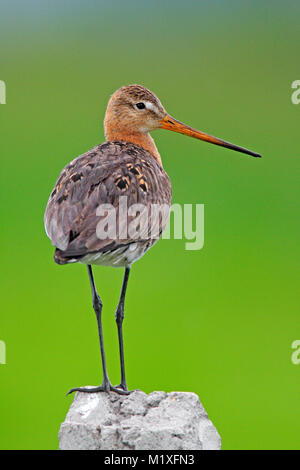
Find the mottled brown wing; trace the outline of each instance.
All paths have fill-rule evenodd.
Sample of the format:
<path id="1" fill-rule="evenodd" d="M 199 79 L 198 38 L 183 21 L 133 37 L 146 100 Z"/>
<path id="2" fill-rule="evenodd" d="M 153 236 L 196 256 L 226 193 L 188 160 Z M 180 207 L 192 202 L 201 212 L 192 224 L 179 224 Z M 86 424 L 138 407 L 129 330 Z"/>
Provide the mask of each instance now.
<path id="1" fill-rule="evenodd" d="M 117 225 L 117 238 L 109 237 L 105 239 L 99 239 L 96 229 L 101 218 L 97 213 L 100 204 L 110 204 L 116 208 L 117 223 L 119 219 L 119 196 L 127 196 L 127 203 L 129 208 L 134 204 L 141 204 L 149 209 L 152 204 L 171 205 L 171 185 L 167 175 L 163 169 L 147 151 L 133 144 L 124 142 L 107 142 L 92 149 L 74 160 L 63 169 L 51 194 L 46 208 L 44 220 L 46 231 L 54 246 L 61 250 L 66 257 L 77 257 L 93 252 L 105 252 L 133 242 L 129 235 L 124 237 L 124 231 L 121 240 L 118 236 L 120 227 Z M 143 232 L 143 239 L 149 239 L 148 229 L 151 224 L 150 222 Z M 120 222 L 129 225 L 133 216 L 128 215 L 126 221 L 120 217 Z"/>

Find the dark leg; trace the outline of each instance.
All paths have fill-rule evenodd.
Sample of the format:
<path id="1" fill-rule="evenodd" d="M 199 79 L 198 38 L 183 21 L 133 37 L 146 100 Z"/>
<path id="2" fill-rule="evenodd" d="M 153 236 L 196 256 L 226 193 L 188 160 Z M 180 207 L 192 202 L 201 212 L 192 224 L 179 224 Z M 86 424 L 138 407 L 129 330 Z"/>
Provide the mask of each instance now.
<path id="1" fill-rule="evenodd" d="M 119 347 L 120 354 L 121 374 L 121 384 L 117 387 L 120 387 L 126 391 L 128 390 L 126 382 L 125 373 L 124 353 L 123 340 L 123 336 L 122 325 L 124 317 L 124 308 L 125 298 L 130 269 L 130 268 L 126 266 L 123 280 L 119 303 L 116 310 L 115 316 L 118 329 Z"/>
<path id="2" fill-rule="evenodd" d="M 93 307 L 97 318 L 98 330 L 102 363 L 103 375 L 103 380 L 102 385 L 98 387 L 88 388 L 75 388 L 71 389 L 68 393 L 69 394 L 75 391 L 79 391 L 89 393 L 104 391 L 107 392 L 114 391 L 120 394 L 128 394 L 128 392 L 112 386 L 109 380 L 107 372 L 105 355 L 103 339 L 103 335 L 101 317 L 103 304 L 100 297 L 97 292 L 93 276 L 92 268 L 89 264 L 87 267 L 91 286 Z"/>

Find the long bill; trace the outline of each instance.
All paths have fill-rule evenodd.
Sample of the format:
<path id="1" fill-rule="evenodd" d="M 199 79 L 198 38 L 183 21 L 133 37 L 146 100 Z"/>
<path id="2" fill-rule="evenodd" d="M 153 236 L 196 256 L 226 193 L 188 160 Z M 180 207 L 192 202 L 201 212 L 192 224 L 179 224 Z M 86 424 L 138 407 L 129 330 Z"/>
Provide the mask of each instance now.
<path id="1" fill-rule="evenodd" d="M 184 124 L 170 116 L 166 115 L 160 122 L 162 129 L 166 129 L 202 140 L 211 143 L 243 153 L 256 157 L 261 158 L 260 154 L 253 152 L 247 149 L 233 144 L 222 140 L 190 127 Z"/>

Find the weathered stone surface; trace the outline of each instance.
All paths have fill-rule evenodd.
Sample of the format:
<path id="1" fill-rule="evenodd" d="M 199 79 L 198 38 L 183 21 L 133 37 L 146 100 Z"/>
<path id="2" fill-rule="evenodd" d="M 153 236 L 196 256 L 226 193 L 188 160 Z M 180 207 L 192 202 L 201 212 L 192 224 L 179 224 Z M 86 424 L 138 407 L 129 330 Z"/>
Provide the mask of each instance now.
<path id="1" fill-rule="evenodd" d="M 102 393 L 90 394 L 77 392 L 64 422 L 61 426 L 59 433 L 60 449 L 119 450 L 196 450 L 221 449 L 221 440 L 219 434 L 209 419 L 197 395 L 193 393 L 181 392 L 174 392 L 168 393 L 155 391 L 148 395 L 141 391 L 134 391 L 128 396 L 123 396 L 112 393 Z"/>

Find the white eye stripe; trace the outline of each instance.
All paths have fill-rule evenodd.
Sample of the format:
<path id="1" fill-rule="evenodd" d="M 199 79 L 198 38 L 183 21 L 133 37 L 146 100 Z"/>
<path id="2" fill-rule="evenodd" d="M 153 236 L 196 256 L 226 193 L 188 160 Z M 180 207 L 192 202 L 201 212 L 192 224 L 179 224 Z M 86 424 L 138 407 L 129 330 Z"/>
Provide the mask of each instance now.
<path id="1" fill-rule="evenodd" d="M 157 107 L 151 102 L 147 101 L 144 101 L 144 103 L 147 109 L 151 110 L 157 113 L 158 111 Z"/>

